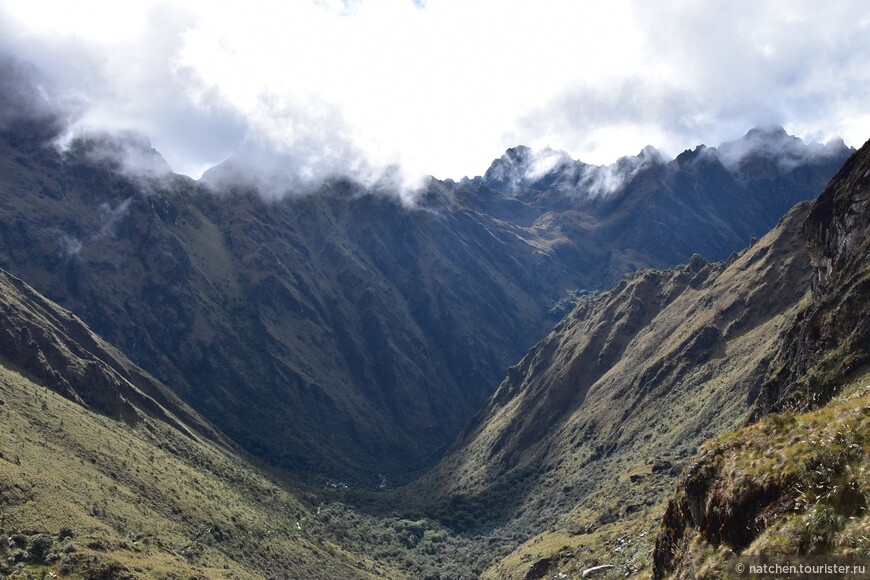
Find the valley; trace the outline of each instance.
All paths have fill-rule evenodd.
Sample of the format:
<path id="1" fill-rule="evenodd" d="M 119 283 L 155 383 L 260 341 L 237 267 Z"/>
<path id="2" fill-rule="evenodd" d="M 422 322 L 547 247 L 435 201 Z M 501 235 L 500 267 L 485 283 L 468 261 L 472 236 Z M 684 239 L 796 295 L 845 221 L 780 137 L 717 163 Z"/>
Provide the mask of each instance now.
<path id="1" fill-rule="evenodd" d="M 171 173 L 146 140 L 105 135 L 79 139 L 62 155 L 44 137 L 51 127 L 30 123 L 7 133 L 0 152 L 0 265 L 81 317 L 96 332 L 165 384 L 246 451 L 298 478 L 348 479 L 373 487 L 384 473 L 396 484 L 409 481 L 431 468 L 496 388 L 507 370 L 571 308 L 571 295 L 603 291 L 636 269 L 671 267 L 700 253 L 710 260 L 722 260 L 768 230 L 796 202 L 814 197 L 850 151 L 840 143 L 819 150 L 777 129 L 755 130 L 736 143 L 748 151 L 738 164 L 726 169 L 713 148 L 699 147 L 668 162 L 648 149 L 607 169 L 573 162 L 529 182 L 507 183 L 504 174 L 531 174 L 531 152 L 515 149 L 494 162 L 487 175 L 460 183 L 431 181 L 410 208 L 388 191 L 368 191 L 348 180 L 334 180 L 309 193 L 279 192 L 267 198 L 251 184 L 204 177 L 205 185 Z M 606 196 L 562 181 L 605 171 L 622 184 Z M 785 167 L 778 152 L 796 150 Z M 148 167 L 146 174 L 131 174 L 129 167 Z"/>
<path id="2" fill-rule="evenodd" d="M 866 146 L 856 154 L 839 144 L 810 147 L 779 129 L 754 129 L 739 141 L 687 151 L 670 161 L 651 148 L 604 168 L 562 158 L 545 166 L 529 148 L 512 148 L 479 178 L 430 182 L 411 205 L 386 191 L 371 191 L 350 180 L 332 179 L 315 191 L 265 198 L 252 184 L 211 178 L 198 182 L 171 173 L 146 141 L 93 136 L 58 152 L 31 126 L 4 133 L 0 158 L 0 260 L 2 279 L 0 518 L 7 571 L 63 573 L 85 577 L 544 578 L 596 568 L 610 576 L 718 573 L 724 560 L 686 550 L 695 536 L 742 551 L 750 543 L 714 536 L 680 504 L 686 473 L 722 473 L 700 449 L 752 448 L 736 441 L 784 423 L 797 431 L 847 413 L 816 408 L 829 402 L 859 412 L 866 361 Z M 130 173 L 117 163 L 120 150 L 158 169 L 146 175 Z M 858 536 L 840 522 L 824 546 L 834 550 Z M 830 468 L 837 472 L 865 460 L 857 451 Z M 605 171 L 611 190 L 599 189 Z"/>

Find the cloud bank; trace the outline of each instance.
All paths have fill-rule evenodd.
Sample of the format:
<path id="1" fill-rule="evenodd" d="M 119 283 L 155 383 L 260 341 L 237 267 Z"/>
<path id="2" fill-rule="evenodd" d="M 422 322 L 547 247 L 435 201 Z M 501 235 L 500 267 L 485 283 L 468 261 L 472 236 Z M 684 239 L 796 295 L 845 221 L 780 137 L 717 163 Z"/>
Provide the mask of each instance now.
<path id="1" fill-rule="evenodd" d="M 751 126 L 777 124 L 807 141 L 825 141 L 838 135 L 857 147 L 870 135 L 870 114 L 866 109 L 866 87 L 870 85 L 870 8 L 861 0 L 832 3 L 764 0 L 752 3 L 618 0 L 612 2 L 457 0 L 337 0 L 257 1 L 244 5 L 199 0 L 136 2 L 34 0 L 0 3 L 0 54 L 37 71 L 38 83 L 16 83 L 5 76 L 4 85 L 23 87 L 23 92 L 5 90 L 0 103 L 0 125 L 16 107 L 51 113 L 76 132 L 131 130 L 146 135 L 175 171 L 195 177 L 228 158 L 300 183 L 346 172 L 372 184 L 386 178 L 405 185 L 424 173 L 443 178 L 479 174 L 499 152 L 518 144 L 564 151 L 572 157 L 603 166 L 651 142 L 671 154 L 701 143 L 718 143 L 741 136 Z"/>

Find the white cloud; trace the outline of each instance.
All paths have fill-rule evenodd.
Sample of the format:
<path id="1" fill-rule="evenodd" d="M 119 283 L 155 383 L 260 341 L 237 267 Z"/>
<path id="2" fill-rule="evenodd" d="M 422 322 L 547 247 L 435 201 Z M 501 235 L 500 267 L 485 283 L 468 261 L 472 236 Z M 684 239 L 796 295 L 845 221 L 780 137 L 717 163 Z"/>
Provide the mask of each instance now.
<path id="1" fill-rule="evenodd" d="M 674 0 L 654 3 L 624 0 L 614 2 L 458 0 L 307 0 L 236 3 L 193 0 L 178 2 L 32 1 L 0 3 L 1 47 L 36 65 L 88 108 L 78 124 L 103 129 L 131 128 L 147 135 L 175 169 L 195 176 L 234 152 L 273 149 L 293 170 L 314 175 L 363 167 L 370 171 L 400 163 L 407 174 L 430 173 L 442 178 L 479 174 L 507 147 L 519 144 L 563 150 L 584 161 L 607 164 L 650 143 L 672 153 L 702 142 L 714 144 L 739 136 L 755 124 L 779 123 L 800 137 L 825 140 L 838 134 L 856 146 L 870 136 L 865 90 L 870 83 L 870 10 L 861 0 L 821 4 L 809 1 L 697 2 Z"/>

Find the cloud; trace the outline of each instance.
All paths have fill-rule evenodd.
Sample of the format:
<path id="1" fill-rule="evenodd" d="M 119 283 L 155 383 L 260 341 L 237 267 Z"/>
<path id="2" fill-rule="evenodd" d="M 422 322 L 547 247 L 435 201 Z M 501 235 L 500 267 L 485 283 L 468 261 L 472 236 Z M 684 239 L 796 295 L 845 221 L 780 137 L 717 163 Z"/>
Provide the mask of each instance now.
<path id="1" fill-rule="evenodd" d="M 558 143 L 571 152 L 588 152 L 584 159 L 610 159 L 626 150 L 652 143 L 674 153 L 699 143 L 713 144 L 737 137 L 753 126 L 782 125 L 804 139 L 825 141 L 838 135 L 857 146 L 870 136 L 870 116 L 864 113 L 861 94 L 870 81 L 870 12 L 859 1 L 824 5 L 812 2 L 696 3 L 670 1 L 634 4 L 632 12 L 642 48 L 635 62 L 611 78 L 581 78 L 522 117 L 514 138 L 529 136 L 529 145 Z"/>
<path id="2" fill-rule="evenodd" d="M 58 232 L 58 247 L 59 245 L 58 257 L 71 258 L 78 255 L 84 245 L 76 236 L 68 234 L 64 232 Z"/>
<path id="3" fill-rule="evenodd" d="M 151 137 L 176 171 L 197 176 L 205 169 L 230 155 L 247 131 L 247 123 L 233 106 L 220 99 L 214 92 L 198 87 L 190 71 L 175 65 L 175 55 L 179 52 L 182 32 L 191 24 L 188 12 L 171 10 L 159 4 L 143 3 L 136 12 L 127 13 L 117 3 L 58 3 L 38 2 L 0 6 L 0 51 L 25 64 L 40 80 L 40 87 L 51 86 L 51 92 L 45 99 L 63 117 L 65 129 L 78 134 L 132 131 Z M 8 110 L 21 114 L 21 107 L 15 107 Z"/>
<path id="4" fill-rule="evenodd" d="M 641 171 L 654 164 L 666 163 L 664 156 L 652 146 L 644 147 L 637 156 L 623 156 L 613 164 L 593 165 L 572 159 L 567 152 L 550 149 L 536 150 L 524 146 L 510 149 L 490 166 L 484 177 L 489 186 L 504 192 L 516 192 L 523 189 L 557 190 L 571 197 L 584 200 L 607 196 L 617 192 Z"/>
<path id="5" fill-rule="evenodd" d="M 815 143 L 805 143 L 800 139 L 786 133 L 781 127 L 763 127 L 753 129 L 740 139 L 723 143 L 714 151 L 721 163 L 731 171 L 740 173 L 743 161 L 750 156 L 764 156 L 770 158 L 780 171 L 786 172 L 806 163 L 834 158 L 842 154 L 844 143 L 841 139 L 832 140 L 825 144 Z"/>
<path id="6" fill-rule="evenodd" d="M 0 87 L 0 130 L 15 130 L 20 127 L 25 131 L 42 131 L 41 137 L 47 140 L 54 137 L 64 130 L 80 112 L 80 104 L 73 99 L 54 93 L 55 88 L 49 79 L 45 78 L 36 67 L 9 54 L 0 54 L 0 78 L 4 79 Z"/>
<path id="7" fill-rule="evenodd" d="M 152 148 L 150 140 L 145 136 L 130 130 L 118 130 L 113 132 L 99 131 L 78 131 L 74 129 L 69 129 L 55 142 L 63 152 L 81 157 L 92 163 L 108 165 L 111 169 L 137 181 L 146 191 L 150 180 L 160 180 L 173 174 L 172 169 L 160 154 Z"/>
<path id="8" fill-rule="evenodd" d="M 102 203 L 98 208 L 101 216 L 101 225 L 99 230 L 92 240 L 108 237 L 114 237 L 116 225 L 127 215 L 133 197 L 129 197 L 114 208 L 107 202 Z"/>
<path id="9" fill-rule="evenodd" d="M 113 207 L 107 202 L 100 204 L 97 209 L 100 217 L 100 227 L 83 241 L 78 235 L 72 234 L 59 229 L 55 230 L 58 246 L 58 256 L 67 259 L 76 258 L 86 244 L 105 238 L 115 237 L 117 224 L 128 215 L 133 198 L 130 197 Z"/>
<path id="10" fill-rule="evenodd" d="M 450 178 L 478 174 L 498 152 L 519 144 L 562 151 L 590 163 L 607 164 L 650 143 L 670 152 L 735 138 L 754 125 L 776 123 L 803 138 L 821 142 L 837 135 L 858 146 L 870 135 L 870 113 L 866 112 L 864 88 L 870 84 L 870 15 L 862 0 L 827 3 L 767 0 L 752 3 L 618 0 L 605 3 L 547 0 L 543 2 L 370 0 L 256 1 L 245 7 L 201 0 L 135 2 L 33 0 L 0 5 L 0 50 L 41 70 L 53 99 L 78 104 L 65 119 L 77 130 L 132 130 L 147 135 L 175 170 L 197 177 L 206 169 L 232 156 L 252 165 L 275 166 L 289 180 L 354 171 L 376 183 L 386 174 L 404 182 L 421 173 Z"/>

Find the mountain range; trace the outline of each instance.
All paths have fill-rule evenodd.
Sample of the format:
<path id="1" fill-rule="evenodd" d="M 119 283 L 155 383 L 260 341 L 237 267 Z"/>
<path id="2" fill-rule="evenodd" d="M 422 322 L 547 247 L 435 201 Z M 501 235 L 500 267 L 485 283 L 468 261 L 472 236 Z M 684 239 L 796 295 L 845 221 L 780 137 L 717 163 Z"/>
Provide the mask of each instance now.
<path id="1" fill-rule="evenodd" d="M 718 578 L 733 574 L 737 555 L 754 564 L 780 556 L 820 554 L 867 555 L 859 536 L 866 528 L 864 501 L 870 485 L 864 478 L 868 429 L 861 414 L 867 399 L 868 360 L 866 311 L 868 268 L 868 144 L 850 158 L 815 201 L 797 204 L 769 234 L 722 262 L 710 263 L 696 255 L 685 265 L 666 271 L 647 270 L 632 275 L 611 290 L 583 301 L 514 367 L 482 411 L 471 421 L 441 463 L 416 484 L 441 496 L 442 509 L 455 517 L 457 508 L 473 526 L 495 526 L 494 547 L 510 536 L 506 531 L 539 530 L 518 548 L 510 540 L 484 577 L 542 579 L 551 573 L 578 574 L 601 565 L 615 575 L 651 574 L 655 577 Z"/>
<path id="2" fill-rule="evenodd" d="M 48 570 L 89 577 L 477 577 L 505 578 L 586 577 L 591 574 L 720 577 L 738 555 L 861 551 L 865 480 L 846 476 L 864 465 L 868 321 L 866 314 L 868 146 L 855 153 L 840 142 L 811 146 L 777 128 L 760 128 L 716 148 L 700 146 L 670 160 L 650 146 L 609 166 L 587 165 L 559 152 L 511 148 L 480 177 L 429 182 L 412 196 L 338 177 L 307 191 L 263 191 L 263 182 L 247 176 L 243 160 L 229 160 L 196 181 L 174 173 L 146 139 L 132 134 L 83 136 L 58 149 L 53 124 L 33 119 L 0 130 L 0 414 L 0 547 L 6 572 Z M 796 440 L 832 436 L 827 456 Z M 814 525 L 822 513 L 827 523 L 808 539 L 793 530 Z M 794 468 L 772 475 L 770 462 L 786 456 Z M 811 484 L 827 493 L 794 495 Z"/>
<path id="3" fill-rule="evenodd" d="M 323 184 L 317 192 L 266 197 L 246 180 L 221 178 L 222 166 L 206 173 L 202 184 L 172 173 L 146 140 L 129 135 L 81 137 L 61 153 L 45 141 L 51 127 L 18 127 L 3 134 L 0 155 L 0 265 L 81 317 L 92 328 L 165 384 L 245 450 L 296 476 L 379 481 L 379 474 L 403 482 L 433 465 L 469 419 L 494 391 L 505 370 L 550 329 L 576 295 L 603 290 L 634 269 L 675 265 L 697 253 L 720 260 L 763 233 L 795 202 L 812 197 L 850 152 L 842 143 L 814 149 L 779 129 L 754 130 L 740 140 L 716 149 L 700 147 L 667 161 L 651 148 L 604 168 L 564 160 L 542 170 L 529 149 L 511 149 L 482 176 L 458 183 L 431 181 L 410 207 L 388 192 L 372 191 L 344 179 Z"/>

